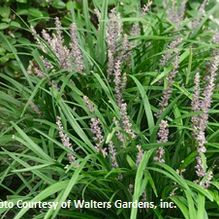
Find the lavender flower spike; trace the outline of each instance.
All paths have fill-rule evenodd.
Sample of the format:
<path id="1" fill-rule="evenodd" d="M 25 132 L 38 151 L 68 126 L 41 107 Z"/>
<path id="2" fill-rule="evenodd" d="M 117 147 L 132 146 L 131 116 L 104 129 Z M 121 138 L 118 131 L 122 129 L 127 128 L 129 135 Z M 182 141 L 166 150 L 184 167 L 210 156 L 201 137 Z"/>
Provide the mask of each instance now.
<path id="1" fill-rule="evenodd" d="M 161 120 L 160 127 L 158 134 L 158 139 L 159 137 L 158 143 L 166 143 L 168 140 L 169 131 L 168 126 L 168 122 L 165 120 Z M 160 163 L 164 163 L 165 162 L 164 157 L 165 152 L 163 148 L 164 147 L 160 147 L 157 149 L 156 156 L 155 155 L 154 160 L 160 162 Z"/>
<path id="2" fill-rule="evenodd" d="M 109 15 L 109 19 L 107 27 L 106 40 L 107 45 L 108 49 L 108 65 L 107 69 L 108 77 L 110 77 L 111 76 L 113 72 L 113 68 L 117 53 L 117 50 L 118 44 L 121 40 L 122 26 L 120 15 L 121 14 L 117 13 L 115 8 L 113 9 L 112 9 Z"/>
<path id="3" fill-rule="evenodd" d="M 46 51 L 45 47 L 40 40 L 40 37 L 37 33 L 33 26 L 31 24 L 30 29 L 30 30 L 34 38 L 34 41 L 35 39 L 38 45 L 38 49 L 39 47 L 44 53 Z"/>
<path id="4" fill-rule="evenodd" d="M 66 136 L 68 135 L 64 133 L 64 129 L 62 124 L 61 119 L 59 116 L 57 116 L 56 121 L 56 123 L 58 127 L 59 132 L 59 136 L 61 140 L 63 145 L 68 148 L 72 150 L 72 143 L 71 145 L 70 140 L 68 136 Z M 72 153 L 68 153 L 67 155 L 69 162 L 70 163 L 76 162 L 75 161 L 76 159 Z"/>
<path id="5" fill-rule="evenodd" d="M 71 65 L 69 58 L 70 51 L 68 49 L 64 44 L 64 40 L 62 36 L 62 28 L 61 23 L 58 17 L 55 18 L 56 31 L 56 35 L 54 35 L 53 39 L 54 45 L 55 43 L 55 48 L 56 54 L 60 62 L 61 67 L 66 68 L 64 69 L 68 69 L 72 66 Z"/>
<path id="6" fill-rule="evenodd" d="M 113 121 L 116 127 L 117 131 L 116 130 L 116 135 L 119 141 L 124 145 L 125 141 L 125 137 L 124 134 L 120 131 L 120 127 L 119 122 L 114 116 Z"/>
<path id="7" fill-rule="evenodd" d="M 153 2 L 152 0 L 149 0 L 148 3 L 143 5 L 142 11 L 142 15 L 143 15 L 147 14 L 150 9 Z"/>
<path id="8" fill-rule="evenodd" d="M 83 99 L 87 107 L 91 113 L 95 111 L 94 106 L 93 104 L 87 96 L 84 96 Z"/>
<path id="9" fill-rule="evenodd" d="M 43 77 L 44 79 L 45 75 L 39 68 L 38 65 L 36 65 L 33 61 L 29 61 L 29 64 L 27 70 L 28 74 L 33 74 L 37 76 L 37 77 L 42 79 Z"/>
<path id="10" fill-rule="evenodd" d="M 122 103 L 121 106 L 120 111 L 121 109 L 121 118 L 123 127 L 126 133 L 127 133 L 133 140 L 136 136 L 132 129 L 132 125 L 129 119 L 127 112 L 127 105 L 126 103 Z"/>
<path id="11" fill-rule="evenodd" d="M 96 148 L 99 153 L 101 150 L 101 146 L 103 142 L 103 136 L 102 131 L 100 127 L 100 120 L 97 118 L 92 118 L 91 121 L 91 131 L 94 135 L 95 136 L 94 139 L 96 143 Z"/>
<path id="12" fill-rule="evenodd" d="M 121 70 L 121 61 L 119 60 L 117 60 L 116 64 L 115 62 L 114 76 L 115 90 L 115 94 L 118 106 L 121 107 L 122 103 L 122 85 Z"/>
<path id="13" fill-rule="evenodd" d="M 136 162 L 137 167 L 140 163 L 143 157 L 144 153 L 144 152 L 141 147 L 141 145 L 138 145 L 136 146 L 138 150 Z"/>
<path id="14" fill-rule="evenodd" d="M 179 53 L 177 50 L 175 57 L 175 59 L 173 63 L 173 68 L 172 70 L 167 77 L 167 86 L 165 90 L 163 91 L 162 98 L 159 104 L 159 107 L 160 109 L 156 116 L 159 117 L 163 112 L 168 105 L 169 100 L 172 94 L 172 89 L 175 78 L 178 72 L 179 64 Z"/>
<path id="15" fill-rule="evenodd" d="M 194 81 L 195 84 L 194 89 L 192 101 L 191 106 L 192 104 L 192 108 L 194 112 L 199 112 L 200 110 L 200 77 L 199 73 L 196 73 Z M 197 129 L 198 121 L 199 120 L 197 115 L 195 115 L 192 117 L 192 121 L 194 130 Z"/>
<path id="16" fill-rule="evenodd" d="M 185 12 L 185 8 L 187 0 L 182 0 L 180 1 L 180 5 L 177 5 L 176 1 L 175 0 L 167 1 L 165 0 L 164 3 L 165 3 L 164 6 L 167 12 L 167 16 L 170 21 L 175 24 L 176 28 L 178 29 L 180 26 L 181 22 L 183 19 Z"/>
<path id="17" fill-rule="evenodd" d="M 102 145 L 104 142 L 104 138 L 101 127 L 100 120 L 96 117 L 92 118 L 91 118 L 90 122 L 91 132 L 93 133 L 94 137 L 93 137 L 95 144 L 95 148 L 98 153 L 102 153 L 104 157 L 107 155 L 106 149 L 104 149 L 103 150 Z M 83 98 L 86 105 L 90 112 L 93 113 L 95 111 L 93 103 L 90 100 L 87 96 L 84 96 Z"/>
<path id="18" fill-rule="evenodd" d="M 122 31 L 122 26 L 120 14 L 116 12 L 116 8 L 112 9 L 109 15 L 109 21 L 107 26 L 107 30 L 106 39 L 108 47 L 114 54 L 116 51 L 117 44 L 120 39 Z"/>
<path id="19" fill-rule="evenodd" d="M 197 176 L 200 177 L 204 177 L 206 175 L 206 171 L 200 155 L 199 154 L 196 158 L 197 163 L 195 167 Z"/>
<path id="20" fill-rule="evenodd" d="M 61 23 L 58 17 L 55 18 L 56 33 L 54 33 L 52 37 L 44 30 L 42 30 L 42 35 L 43 37 L 47 42 L 50 46 L 54 53 L 58 59 L 60 66 L 66 69 L 70 68 L 71 63 L 69 61 L 69 52 L 68 48 L 64 45 L 64 41 L 62 35 L 62 28 Z"/>
<path id="21" fill-rule="evenodd" d="M 211 181 L 213 177 L 213 171 L 211 170 L 209 170 L 206 174 L 205 178 L 201 181 L 200 182 L 199 184 L 203 187 L 207 189 L 210 185 L 211 183 Z"/>
<path id="22" fill-rule="evenodd" d="M 124 85 L 121 74 L 121 61 L 118 59 L 115 64 L 114 74 L 115 92 L 116 99 L 118 106 L 120 110 L 122 127 L 125 131 L 126 133 L 130 135 L 131 138 L 135 138 L 135 135 L 132 129 L 132 125 L 129 119 L 127 112 L 127 105 L 124 101 L 122 97 L 122 90 L 124 89 Z"/>
<path id="23" fill-rule="evenodd" d="M 163 54 L 162 57 L 161 61 L 160 62 L 161 66 L 166 66 L 167 62 L 169 61 L 171 57 L 174 53 L 178 54 L 178 48 L 177 48 L 180 43 L 182 42 L 182 38 L 180 37 L 176 37 L 167 47 L 168 51 L 167 49 L 167 53 Z"/>
<path id="24" fill-rule="evenodd" d="M 209 73 L 206 78 L 206 84 L 203 92 L 203 96 L 201 100 L 200 96 L 199 85 L 200 81 L 199 76 L 200 75 L 196 74 L 195 79 L 195 85 L 192 103 L 192 108 L 194 112 L 199 112 L 200 114 L 192 117 L 193 132 L 197 145 L 197 152 L 198 154 L 196 158 L 197 163 L 195 167 L 197 176 L 200 178 L 206 176 L 207 172 L 206 171 L 206 166 L 203 164 L 206 163 L 202 160 L 205 159 L 204 153 L 206 152 L 206 148 L 205 145 L 207 142 L 205 136 L 205 130 L 207 127 L 208 120 L 209 114 L 209 110 L 211 106 L 213 92 L 215 87 L 215 83 L 219 66 L 219 54 L 215 49 L 213 52 L 213 58 L 211 62 L 210 61 L 210 66 Z M 213 43 L 217 43 L 218 39 L 217 34 L 213 37 Z M 208 178 L 210 182 L 212 177 L 211 173 Z M 207 184 L 209 185 L 209 181 Z M 200 183 L 202 182 L 201 180 Z"/>
<path id="25" fill-rule="evenodd" d="M 204 17 L 206 13 L 205 8 L 208 3 L 209 0 L 203 0 L 203 1 L 198 9 L 198 14 L 199 16 L 192 21 L 191 26 L 193 29 L 197 28 L 200 23 L 202 18 Z"/>
<path id="26" fill-rule="evenodd" d="M 28 102 L 30 103 L 29 104 L 32 110 L 39 116 L 43 115 L 42 114 L 42 113 L 39 108 L 38 105 L 36 105 L 32 100 Z"/>
<path id="27" fill-rule="evenodd" d="M 116 151 L 112 141 L 110 141 L 108 145 L 109 147 L 109 155 L 111 159 L 112 165 L 113 168 L 117 168 L 118 166 L 118 164 L 116 158 Z"/>
<path id="28" fill-rule="evenodd" d="M 205 176 L 206 172 L 206 168 L 204 167 L 204 163 L 203 163 L 201 154 L 205 153 L 206 152 L 205 143 L 206 143 L 205 134 L 204 132 L 205 128 L 204 126 L 200 126 L 202 122 L 201 121 L 201 115 L 194 115 L 193 117 L 192 115 L 193 133 L 195 140 L 196 138 L 197 146 L 197 150 L 198 154 L 196 158 L 196 161 L 197 163 L 195 167 L 197 176 L 200 177 L 201 177 Z M 192 101 L 191 105 L 194 112 L 197 113 L 201 110 L 200 105 L 201 101 L 200 94 L 200 78 L 199 73 L 196 73 L 194 81 L 195 84 L 194 89 Z"/>
<path id="29" fill-rule="evenodd" d="M 83 56 L 81 51 L 78 45 L 79 43 L 78 44 L 77 31 L 77 27 L 75 23 L 74 22 L 71 26 L 70 30 L 71 34 L 71 42 L 70 47 L 71 45 L 71 51 L 70 51 L 72 58 L 73 58 L 76 69 L 79 73 L 82 73 L 84 68 L 83 60 Z"/>
<path id="30" fill-rule="evenodd" d="M 157 142 L 162 143 L 166 143 L 168 140 L 169 131 L 168 128 L 168 122 L 165 120 L 161 120 L 160 127 L 160 129 L 158 133 L 159 141 Z"/>

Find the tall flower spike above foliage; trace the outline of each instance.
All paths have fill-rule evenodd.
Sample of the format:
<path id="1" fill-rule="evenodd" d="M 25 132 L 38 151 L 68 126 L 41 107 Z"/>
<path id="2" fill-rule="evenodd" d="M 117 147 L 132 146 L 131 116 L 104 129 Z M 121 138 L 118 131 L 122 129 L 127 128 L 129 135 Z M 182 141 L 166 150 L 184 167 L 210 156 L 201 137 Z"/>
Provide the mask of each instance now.
<path id="1" fill-rule="evenodd" d="M 218 71 L 219 65 L 219 54 L 217 50 L 213 50 L 213 57 L 211 62 L 210 63 L 210 67 L 208 71 L 208 75 L 206 77 L 206 85 L 205 85 L 202 97 L 200 96 L 199 85 L 200 81 L 199 76 L 200 75 L 196 74 L 195 79 L 195 84 L 192 102 L 192 108 L 195 113 L 199 113 L 199 114 L 192 117 L 193 133 L 194 136 L 197 144 L 197 158 L 196 156 L 197 163 L 195 167 L 197 176 L 200 178 L 205 176 L 206 174 L 206 170 L 207 168 L 205 164 L 206 162 L 202 160 L 205 159 L 204 153 L 206 152 L 206 148 L 205 145 L 207 142 L 205 136 L 205 131 L 207 127 L 208 120 L 209 114 L 209 110 L 211 106 L 213 92 L 215 87 L 215 83 Z M 217 33 L 213 38 L 213 43 L 218 43 L 217 38 Z M 202 182 L 201 180 L 200 183 Z"/>
<path id="2" fill-rule="evenodd" d="M 162 97 L 160 102 L 159 103 L 159 112 L 155 115 L 158 117 L 162 114 L 166 107 L 168 106 L 169 100 L 172 94 L 173 84 L 178 71 L 179 65 L 179 52 L 177 49 L 176 52 L 173 63 L 173 68 L 169 74 L 168 73 L 167 80 L 167 86 L 163 91 Z"/>
<path id="3" fill-rule="evenodd" d="M 34 40 L 37 42 L 38 48 L 40 48 L 43 52 L 47 52 L 46 51 L 45 47 L 40 40 L 40 37 L 37 33 L 34 27 L 32 26 L 30 26 L 30 30 L 32 35 L 33 35 Z"/>
<path id="4" fill-rule="evenodd" d="M 140 35 L 141 33 L 141 31 L 139 23 L 134 23 L 132 26 L 130 33 L 131 36 L 135 37 Z M 133 49 L 137 46 L 137 41 L 133 40 L 130 44 L 130 48 Z"/>
<path id="5" fill-rule="evenodd" d="M 142 10 L 142 15 L 143 15 L 147 14 L 150 9 L 152 4 L 153 4 L 153 1 L 152 0 L 148 0 L 148 3 L 144 4 Z"/>
<path id="6" fill-rule="evenodd" d="M 194 116 L 192 119 L 193 119 L 193 124 L 196 134 L 197 139 L 201 148 L 203 147 L 204 142 L 203 138 L 205 130 L 207 126 L 208 120 L 208 116 L 209 110 L 211 106 L 213 92 L 215 87 L 215 83 L 218 71 L 219 63 L 219 55 L 214 53 L 214 56 L 210 64 L 209 72 L 206 78 L 206 84 L 204 88 L 202 100 L 200 97 L 198 102 L 198 100 L 197 94 L 198 96 L 197 88 L 196 88 L 199 81 L 197 82 L 198 78 L 195 78 L 195 88 L 192 103 L 192 107 L 195 113 L 200 111 L 200 115 L 198 115 L 194 120 Z"/>
<path id="7" fill-rule="evenodd" d="M 168 74 L 167 79 L 167 86 L 163 91 L 162 97 L 160 102 L 159 103 L 159 111 L 156 115 L 157 119 L 160 116 L 168 105 L 168 103 L 172 93 L 172 88 L 176 75 L 178 71 L 179 65 L 179 49 L 177 48 L 180 43 L 182 42 L 182 38 L 180 37 L 176 37 L 168 46 L 168 52 L 162 56 L 161 63 L 162 66 L 165 66 L 172 56 L 174 56 L 173 65 L 171 72 Z"/>
<path id="8" fill-rule="evenodd" d="M 91 118 L 90 123 L 91 131 L 94 136 L 93 138 L 95 143 L 95 148 L 98 153 L 102 153 L 104 157 L 107 155 L 106 149 L 103 149 L 102 146 L 104 142 L 104 137 L 102 131 L 100 122 L 99 118 L 95 117 L 92 117 L 94 118 Z M 83 98 L 86 105 L 88 109 L 91 113 L 94 113 L 95 109 L 93 104 L 87 96 L 84 96 Z"/>
<path id="9" fill-rule="evenodd" d="M 132 128 L 132 124 L 131 123 L 129 117 L 127 113 L 127 105 L 126 103 L 122 103 L 121 106 L 120 110 L 121 114 L 121 119 L 122 125 L 124 129 L 124 130 L 133 140 L 136 136 Z"/>
<path id="10" fill-rule="evenodd" d="M 57 127 L 58 125 L 59 134 L 60 140 L 61 138 L 62 143 L 65 147 L 70 149 L 73 150 L 72 147 L 72 143 L 71 145 L 70 140 L 68 136 L 66 136 L 68 135 L 64 133 L 64 129 L 62 124 L 61 119 L 59 116 L 57 116 L 56 121 Z M 67 155 L 69 162 L 70 163 L 71 163 L 75 162 L 76 158 L 74 157 L 73 153 L 68 153 Z"/>
<path id="11" fill-rule="evenodd" d="M 159 126 L 160 128 L 158 134 L 158 143 L 164 143 L 168 142 L 169 131 L 168 126 L 168 122 L 165 120 L 161 120 L 161 122 Z M 162 146 L 158 148 L 156 152 L 156 157 L 155 155 L 154 160 L 160 162 L 160 163 L 164 163 L 165 162 L 164 157 L 165 152 L 163 147 Z"/>
<path id="12" fill-rule="evenodd" d="M 205 176 L 206 172 L 206 169 L 202 159 L 202 154 L 206 152 L 205 144 L 206 142 L 205 136 L 203 128 L 205 129 L 206 128 L 199 126 L 201 125 L 200 123 L 201 119 L 200 115 L 194 115 L 193 117 L 192 115 L 193 133 L 195 140 L 196 138 L 197 146 L 197 150 L 198 156 L 197 154 L 196 161 L 197 163 L 195 167 L 197 176 L 200 177 L 201 177 Z M 195 84 L 193 94 L 192 103 L 192 108 L 195 113 L 199 113 L 200 109 L 200 104 L 201 100 L 200 93 L 200 77 L 199 73 L 196 73 L 194 81 Z"/>
<path id="13" fill-rule="evenodd" d="M 118 120 L 117 120 L 114 116 L 113 121 L 116 127 L 116 135 L 119 141 L 124 144 L 125 142 L 125 138 L 124 134 L 120 131 L 121 128 Z"/>
<path id="14" fill-rule="evenodd" d="M 181 23 L 184 17 L 186 5 L 187 0 L 180 0 L 177 4 L 176 0 L 165 0 L 164 3 L 164 7 L 167 13 L 167 16 L 170 21 L 175 24 L 176 28 L 179 29 Z"/>
<path id="15" fill-rule="evenodd" d="M 106 39 L 108 50 L 108 65 L 107 69 L 108 77 L 112 75 L 113 71 L 113 69 L 117 53 L 119 42 L 121 42 L 122 26 L 120 15 L 121 14 L 117 13 L 115 8 L 113 9 L 112 9 L 109 15 L 109 20 L 107 26 Z"/>
<path id="16" fill-rule="evenodd" d="M 194 88 L 192 101 L 191 106 L 192 104 L 192 110 L 197 113 L 198 112 L 200 111 L 200 74 L 198 73 L 196 73 L 194 80 L 194 84 L 195 84 Z M 192 118 L 192 122 L 194 127 L 193 128 L 197 127 L 198 123 L 198 115 L 194 115 Z"/>
<path id="17" fill-rule="evenodd" d="M 130 52 L 132 48 L 131 49 L 131 44 L 129 42 L 127 34 L 124 34 L 123 37 L 122 47 L 120 57 L 121 61 L 122 59 L 124 63 L 125 62 L 129 61 L 130 53 Z"/>
<path id="18" fill-rule="evenodd" d="M 107 50 L 108 60 L 107 71 L 108 79 L 110 79 L 111 75 L 113 75 L 115 63 L 119 60 L 123 60 L 123 63 L 128 63 L 129 65 L 130 52 L 132 48 L 127 35 L 123 33 L 123 29 L 120 14 L 116 11 L 115 7 L 114 9 L 112 9 L 109 15 L 109 18 L 107 26 L 106 36 Z"/>
<path id="19" fill-rule="evenodd" d="M 51 48 L 54 53 L 58 59 L 59 63 L 61 67 L 66 69 L 70 68 L 71 64 L 69 58 L 70 51 L 69 50 L 64 44 L 64 40 L 62 34 L 62 28 L 61 23 L 58 17 L 55 18 L 56 33 L 55 34 L 54 32 L 52 37 L 45 31 L 47 30 L 42 30 L 42 35 L 44 39 L 48 44 Z"/>
<path id="20" fill-rule="evenodd" d="M 116 63 L 115 64 L 114 71 L 113 75 L 114 74 L 115 91 L 115 94 L 118 106 L 121 107 L 123 101 L 122 98 L 122 83 L 121 68 L 121 61 L 119 60 L 118 59 Z"/>
<path id="21" fill-rule="evenodd" d="M 78 45 L 79 45 L 77 35 L 77 27 L 75 23 L 74 22 L 71 26 L 70 30 L 71 34 L 71 50 L 70 52 L 74 62 L 76 69 L 77 72 L 82 73 L 84 68 L 83 60 L 83 56 L 81 50 Z"/>
<path id="22" fill-rule="evenodd" d="M 132 26 L 130 33 L 131 36 L 139 36 L 141 34 L 141 30 L 140 26 L 138 22 L 135 22 Z M 140 17 L 142 17 L 146 15 L 149 11 L 150 10 L 153 3 L 153 1 L 151 0 L 147 0 L 149 1 L 145 4 L 143 6 L 141 10 Z M 136 43 L 137 43 L 136 41 L 132 41 L 129 46 L 130 50 L 136 47 Z"/>
<path id="23" fill-rule="evenodd" d="M 53 46 L 55 50 L 54 50 L 59 60 L 60 64 L 60 66 L 66 69 L 70 68 L 71 66 L 71 64 L 69 58 L 70 51 L 69 50 L 64 44 L 64 40 L 62 34 L 62 28 L 61 23 L 58 17 L 55 18 L 56 34 L 53 35 L 53 40 L 54 46 Z"/>
<path id="24" fill-rule="evenodd" d="M 118 59 L 115 64 L 113 75 L 114 76 L 115 90 L 116 101 L 118 106 L 120 110 L 121 120 L 122 127 L 127 134 L 132 138 L 135 138 L 135 135 L 132 129 L 132 125 L 129 119 L 127 112 L 127 105 L 124 101 L 122 97 L 122 92 L 124 88 L 126 81 L 126 74 L 123 80 L 121 73 L 121 61 Z"/>
<path id="25" fill-rule="evenodd" d="M 102 145 L 104 141 L 104 139 L 100 123 L 100 120 L 97 118 L 91 118 L 91 123 L 90 121 L 91 128 L 91 132 L 92 132 L 94 136 L 93 138 L 95 142 L 95 147 L 97 151 L 98 152 L 102 152 Z M 104 153 L 103 153 L 104 155 L 106 154 Z"/>
<path id="26" fill-rule="evenodd" d="M 110 13 L 109 16 L 109 20 L 107 25 L 107 29 L 106 38 L 108 49 L 110 49 L 112 53 L 116 53 L 116 51 L 118 43 L 121 39 L 122 29 L 122 25 L 121 18 L 119 13 L 117 13 L 115 8 L 113 8 Z"/>
<path id="27" fill-rule="evenodd" d="M 108 145 L 109 151 L 109 155 L 112 163 L 112 167 L 115 168 L 119 167 L 118 166 L 117 160 L 116 157 L 116 152 L 115 147 L 112 141 L 110 141 Z"/>
<path id="28" fill-rule="evenodd" d="M 210 0 L 203 0 L 203 1 L 198 9 L 198 17 L 196 18 L 192 21 L 192 25 L 191 25 L 193 29 L 197 28 L 198 27 L 200 23 L 202 18 L 205 16 L 206 12 L 205 13 L 205 8 L 209 1 Z"/>
<path id="29" fill-rule="evenodd" d="M 87 96 L 83 96 L 84 103 L 85 103 L 89 111 L 92 113 L 95 111 L 94 106 L 93 104 Z"/>
<path id="30" fill-rule="evenodd" d="M 160 62 L 161 66 L 166 66 L 168 62 L 174 54 L 178 54 L 179 50 L 178 52 L 178 48 L 177 48 L 182 41 L 182 38 L 180 37 L 176 37 L 167 47 L 167 52 L 166 52 L 163 54 Z"/>
<path id="31" fill-rule="evenodd" d="M 76 24 L 74 23 L 72 24 L 70 28 L 71 38 L 70 49 L 65 46 L 64 44 L 64 40 L 62 34 L 62 28 L 60 20 L 56 16 L 55 21 L 56 31 L 51 37 L 50 35 L 46 30 L 42 30 L 42 35 L 44 39 L 48 44 L 51 48 L 51 49 L 54 53 L 58 59 L 60 66 L 65 69 L 72 69 L 72 68 L 77 72 L 82 73 L 82 72 L 84 68 L 83 61 L 83 57 L 80 49 L 78 45 L 77 30 Z M 48 49 L 44 46 L 43 50 L 44 52 Z"/>
<path id="32" fill-rule="evenodd" d="M 172 92 L 172 88 L 176 75 L 178 71 L 179 65 L 179 49 L 177 48 L 180 43 L 182 42 L 182 38 L 180 37 L 176 37 L 168 46 L 168 52 L 163 55 L 161 61 L 161 66 L 165 66 L 172 57 L 173 55 L 174 57 L 173 66 L 171 72 L 168 74 L 167 79 L 167 86 L 163 91 L 162 97 L 160 102 L 159 103 L 159 111 L 156 115 L 157 119 L 160 116 L 168 105 Z"/>

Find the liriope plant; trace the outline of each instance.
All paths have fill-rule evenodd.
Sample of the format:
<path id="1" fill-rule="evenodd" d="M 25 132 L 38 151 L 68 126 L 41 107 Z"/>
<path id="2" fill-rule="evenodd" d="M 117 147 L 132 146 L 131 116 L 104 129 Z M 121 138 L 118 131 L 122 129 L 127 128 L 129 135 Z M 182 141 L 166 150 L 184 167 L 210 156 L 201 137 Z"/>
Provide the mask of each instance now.
<path id="1" fill-rule="evenodd" d="M 100 208 L 76 209 L 72 206 L 68 210 L 59 206 L 55 209 L 2 209 L 2 213 L 7 217 L 12 214 L 15 219 L 27 217 L 40 218 L 193 218 L 215 218 L 219 217 L 218 206 L 218 169 L 217 165 L 218 143 L 218 88 L 217 84 L 218 62 L 218 38 L 213 15 L 219 5 L 204 1 L 200 6 L 191 4 L 187 1 L 165 1 L 163 5 L 150 1 L 141 7 L 137 3 L 130 16 L 123 11 L 128 5 L 113 5 L 112 9 L 105 0 L 101 5 L 88 5 L 88 1 L 83 1 L 81 10 L 73 12 L 70 27 L 63 27 L 61 18 L 54 17 L 54 28 L 44 28 L 40 33 L 30 26 L 29 31 L 35 40 L 33 44 L 28 46 L 28 66 L 21 61 L 19 51 L 14 47 L 1 35 L 16 58 L 23 74 L 18 80 L 9 75 L 1 73 L 2 85 L 0 96 L 2 112 L 1 118 L 2 124 L 1 141 L 2 175 L 0 183 L 3 192 L 2 199 L 16 203 L 17 200 L 63 202 L 67 200 L 94 200 L 100 202 L 114 202 L 119 199 L 125 202 L 145 201 L 154 203 L 153 207 L 144 209 L 130 208 Z M 174 203 L 174 208 L 163 208 L 160 204 L 161 200 Z M 198 18 L 192 16 L 196 9 L 201 13 Z"/>

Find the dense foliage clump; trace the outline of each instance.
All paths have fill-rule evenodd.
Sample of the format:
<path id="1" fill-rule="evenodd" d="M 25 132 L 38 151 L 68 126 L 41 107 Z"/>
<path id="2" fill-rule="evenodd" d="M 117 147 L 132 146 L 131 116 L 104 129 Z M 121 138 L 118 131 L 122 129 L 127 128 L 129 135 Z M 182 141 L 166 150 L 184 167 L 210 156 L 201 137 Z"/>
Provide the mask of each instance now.
<path id="1" fill-rule="evenodd" d="M 1 145 L 1 199 L 17 204 L 17 200 L 30 201 L 64 202 L 68 200 L 82 200 L 109 204 L 102 208 L 64 208 L 59 205 L 55 208 L 21 208 L 1 208 L 0 213 L 7 218 L 132 218 L 182 218 L 191 219 L 218 218 L 219 214 L 218 135 L 218 112 L 219 89 L 218 85 L 219 51 L 219 21 L 216 16 L 219 5 L 216 1 L 151 1 L 140 3 L 140 1 L 84 1 L 61 2 L 56 4 L 42 1 L 38 7 L 44 9 L 38 23 L 30 20 L 32 3 L 19 1 L 7 14 L 9 20 L 13 15 L 18 22 L 16 29 L 25 40 L 13 40 L 13 30 L 8 24 L 0 34 L 0 44 L 4 45 L 0 51 L 1 73 L 0 103 Z M 124 202 L 146 202 L 148 207 L 142 208 L 108 205 L 119 201 Z M 26 8 L 22 14 L 20 10 L 21 4 Z M 5 53 L 10 54 L 11 60 L 1 60 L 9 56 Z M 163 202 L 171 203 L 169 207 L 164 207 Z M 16 65 L 16 69 L 10 66 L 11 61 Z M 3 7 L 7 9 L 9 3 L 5 2 Z M 8 21 L 4 19 L 1 24 Z M 67 13 L 62 16 L 63 11 Z"/>

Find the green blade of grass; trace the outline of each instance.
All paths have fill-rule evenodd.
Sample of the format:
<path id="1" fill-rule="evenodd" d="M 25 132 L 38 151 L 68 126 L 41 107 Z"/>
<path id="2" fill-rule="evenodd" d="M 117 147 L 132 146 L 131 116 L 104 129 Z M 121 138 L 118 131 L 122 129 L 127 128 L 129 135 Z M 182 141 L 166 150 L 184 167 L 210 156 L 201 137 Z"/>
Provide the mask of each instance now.
<path id="1" fill-rule="evenodd" d="M 64 180 L 66 181 L 57 182 L 51 185 L 45 189 L 37 195 L 31 200 L 30 201 L 30 202 L 34 202 L 41 201 L 62 190 L 66 188 L 66 187 L 69 183 L 69 180 Z M 19 219 L 23 218 L 23 215 L 30 209 L 28 208 L 23 208 L 23 210 L 22 208 L 14 218 L 15 219 Z"/>
<path id="2" fill-rule="evenodd" d="M 28 137 L 26 133 L 20 128 L 15 123 L 11 122 L 13 126 L 21 137 L 23 138 L 21 139 L 16 136 L 14 136 L 14 139 L 22 143 L 23 144 L 37 155 L 41 158 L 46 160 L 50 162 L 53 162 L 53 159 L 42 150 L 42 148 L 40 148 L 37 144 L 36 145 L 30 137 Z"/>
<path id="3" fill-rule="evenodd" d="M 154 124 L 154 120 L 152 112 L 150 103 L 143 87 L 139 81 L 138 82 L 137 78 L 131 75 L 130 76 L 134 81 L 136 84 L 141 95 L 145 111 L 146 117 L 147 117 L 148 125 L 150 133 L 151 135 L 153 132 Z"/>
<path id="4" fill-rule="evenodd" d="M 141 194 L 141 180 L 142 180 L 145 168 L 154 150 L 150 150 L 146 152 L 145 152 L 143 157 L 141 161 L 137 170 L 136 176 L 135 179 L 134 191 L 133 198 L 133 202 L 138 201 Z M 130 219 L 136 219 L 137 217 L 137 208 L 132 208 L 131 213 Z"/>

